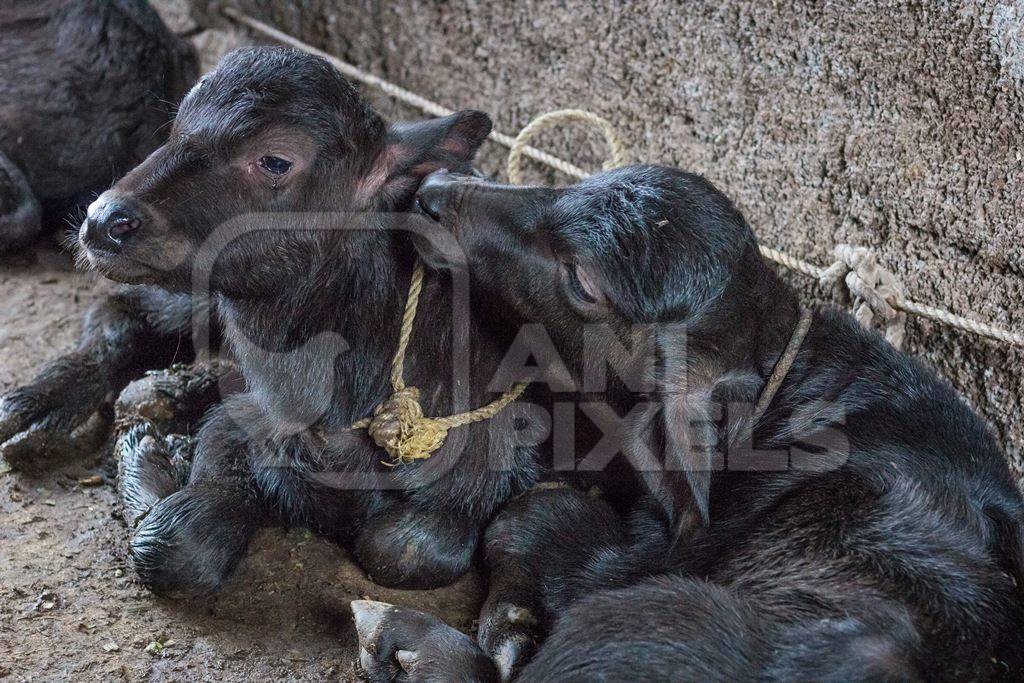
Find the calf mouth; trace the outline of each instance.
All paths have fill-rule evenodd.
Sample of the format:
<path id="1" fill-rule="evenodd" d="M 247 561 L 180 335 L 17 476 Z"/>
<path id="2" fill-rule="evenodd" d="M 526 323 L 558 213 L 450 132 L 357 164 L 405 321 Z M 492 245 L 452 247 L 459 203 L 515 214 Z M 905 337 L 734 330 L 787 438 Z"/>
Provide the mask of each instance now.
<path id="1" fill-rule="evenodd" d="M 453 195 L 455 194 L 455 185 L 452 181 L 453 176 L 445 169 L 441 169 L 430 174 L 425 177 L 417 190 L 414 207 L 417 214 L 434 224 L 445 225 L 443 218 L 452 218 Z"/>
<path id="2" fill-rule="evenodd" d="M 451 228 L 457 223 L 465 192 L 471 188 L 495 185 L 492 181 L 480 175 L 473 175 L 449 172 L 446 168 L 431 173 L 423 179 L 416 193 L 415 206 L 416 212 L 435 223 Z"/>
<path id="3" fill-rule="evenodd" d="M 93 270 L 108 279 L 125 284 L 159 284 L 163 278 L 164 271 L 138 259 L 133 253 L 138 245 L 134 245 L 132 248 L 119 250 L 107 248 L 96 244 L 89 244 L 83 237 L 84 225 L 82 231 L 69 237 L 66 243 L 75 255 L 77 267 L 84 270 Z"/>
<path id="4" fill-rule="evenodd" d="M 80 265 L 93 269 L 109 279 L 128 284 L 152 284 L 160 280 L 162 271 L 169 267 L 173 268 L 175 259 L 169 258 L 176 250 L 170 248 L 165 222 L 146 205 L 115 188 L 104 193 L 89 206 L 86 217 L 78 231 L 76 243 Z"/>
<path id="5" fill-rule="evenodd" d="M 94 249 L 79 243 L 77 263 L 82 267 L 94 270 L 108 279 L 125 284 L 157 284 L 160 279 L 158 272 L 146 265 L 135 261 L 123 254 L 116 254 Z"/>
<path id="6" fill-rule="evenodd" d="M 443 169 L 428 175 L 420 185 L 414 201 L 413 213 L 417 219 L 412 225 L 411 236 L 413 244 L 421 258 L 429 267 L 439 269 L 465 267 L 466 256 L 458 242 L 457 231 L 459 197 L 462 189 L 457 178 L 462 178 Z"/>

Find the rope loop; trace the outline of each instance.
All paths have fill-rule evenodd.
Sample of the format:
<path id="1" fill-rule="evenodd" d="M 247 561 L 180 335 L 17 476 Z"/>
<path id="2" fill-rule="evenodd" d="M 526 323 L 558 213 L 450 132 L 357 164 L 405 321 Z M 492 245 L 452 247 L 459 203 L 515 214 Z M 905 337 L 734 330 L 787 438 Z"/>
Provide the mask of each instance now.
<path id="1" fill-rule="evenodd" d="M 826 287 L 833 287 L 843 281 L 851 300 L 855 318 L 863 326 L 870 329 L 875 322 L 883 329 L 885 337 L 896 348 L 901 348 L 905 335 L 906 313 L 900 310 L 904 298 L 902 286 L 892 272 L 879 265 L 876 255 L 870 248 L 839 244 L 834 249 L 835 261 L 818 275 L 819 282 Z"/>
<path id="2" fill-rule="evenodd" d="M 603 135 L 610 151 L 610 159 L 603 164 L 604 171 L 627 165 L 627 151 L 621 136 L 609 121 L 591 112 L 580 109 L 564 109 L 546 113 L 535 118 L 519 132 L 511 146 L 507 162 L 507 172 L 510 183 L 517 185 L 522 184 L 522 157 L 528 142 L 541 132 L 568 122 L 583 122 L 599 129 Z"/>

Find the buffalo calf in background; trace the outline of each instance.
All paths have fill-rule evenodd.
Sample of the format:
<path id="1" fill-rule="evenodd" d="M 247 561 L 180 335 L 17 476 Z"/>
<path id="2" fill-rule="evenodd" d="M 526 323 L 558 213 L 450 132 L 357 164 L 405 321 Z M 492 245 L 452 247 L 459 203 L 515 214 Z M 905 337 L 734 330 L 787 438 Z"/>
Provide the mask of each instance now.
<path id="1" fill-rule="evenodd" d="M 197 59 L 191 46 L 170 32 L 153 9 L 143 0 L 6 0 L 0 4 L 0 255 L 26 246 L 40 230 L 44 220 L 61 217 L 68 209 L 83 205 L 159 146 L 175 105 L 197 76 Z"/>

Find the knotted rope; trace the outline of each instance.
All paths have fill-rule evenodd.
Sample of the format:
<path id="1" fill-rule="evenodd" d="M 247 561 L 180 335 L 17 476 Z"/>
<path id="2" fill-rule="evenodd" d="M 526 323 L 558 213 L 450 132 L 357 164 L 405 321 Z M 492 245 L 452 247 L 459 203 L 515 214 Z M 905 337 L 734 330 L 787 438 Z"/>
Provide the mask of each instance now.
<path id="1" fill-rule="evenodd" d="M 373 416 L 353 423 L 351 430 L 366 429 L 376 444 L 387 451 L 396 463 L 405 463 L 428 458 L 442 446 L 450 429 L 492 418 L 522 395 L 529 383 L 525 382 L 517 383 L 493 402 L 473 410 L 445 417 L 425 417 L 419 401 L 420 393 L 416 387 L 406 385 L 404 379 L 404 362 L 412 332 L 424 279 L 424 265 L 417 259 L 411 278 L 396 351 L 392 361 L 390 379 L 393 391 L 392 395 L 375 408 Z"/>
<path id="2" fill-rule="evenodd" d="M 889 325 L 902 325 L 906 317 L 899 319 L 896 324 L 890 322 L 893 318 L 889 311 L 893 310 L 926 318 L 984 337 L 1024 348 L 1024 335 L 952 313 L 936 307 L 916 302 L 907 298 L 892 273 L 874 263 L 863 275 L 853 261 L 864 263 L 866 259 L 862 257 L 856 258 L 852 252 L 856 250 L 871 251 L 865 248 L 839 244 L 835 249 L 836 259 L 827 269 L 763 245 L 759 248 L 763 256 L 789 269 L 816 279 L 825 286 L 831 286 L 841 283 L 845 284 L 856 307 L 858 297 L 871 309 L 872 316 L 877 317 L 886 327 L 887 338 Z M 883 287 L 872 295 L 870 283 L 883 282 Z M 874 280 L 870 274 L 871 268 L 877 268 L 879 280 Z M 860 315 L 858 322 L 871 322 L 872 318 Z M 893 335 L 902 342 L 902 335 L 894 330 Z"/>
<path id="3" fill-rule="evenodd" d="M 891 273 L 878 266 L 852 265 L 845 253 L 826 269 L 762 244 L 760 251 L 764 257 L 786 268 L 816 278 L 825 285 L 845 284 L 857 310 L 865 310 L 857 316 L 860 322 L 878 320 L 884 327 L 888 338 L 902 341 L 902 334 L 898 331 L 898 316 L 889 315 L 890 310 L 924 317 L 974 334 L 1024 348 L 1024 334 L 1017 333 L 905 298 Z M 451 115 L 452 110 L 363 70 L 230 7 L 222 10 L 228 18 L 276 41 L 319 56 L 327 60 L 347 77 L 376 88 L 396 99 L 434 116 Z M 523 155 L 578 179 L 583 179 L 591 175 L 574 164 L 524 143 L 537 132 L 567 118 L 557 118 L 555 114 L 564 115 L 565 111 L 552 113 L 552 118 L 542 123 L 538 119 L 521 132 L 520 154 L 509 158 L 509 176 L 514 182 L 520 180 L 519 168 Z M 512 150 L 516 147 L 517 138 L 493 130 L 488 138 Z M 606 132 L 612 151 L 612 160 L 624 159 L 623 147 L 612 143 Z M 856 259 L 860 265 L 875 259 L 861 256 Z M 583 111 L 588 118 L 605 120 Z M 598 124 L 605 132 L 612 127 Z M 565 110 L 578 113 L 583 110 Z M 535 124 L 533 130 L 523 136 Z M 825 273 L 831 274 L 822 280 Z"/>
<path id="4" fill-rule="evenodd" d="M 906 314 L 893 307 L 903 296 L 901 287 L 892 273 L 878 265 L 875 254 L 868 248 L 839 244 L 834 249 L 836 261 L 819 276 L 819 283 L 830 288 L 842 279 L 851 297 L 855 317 L 862 326 L 870 329 L 876 320 L 890 343 L 897 348 L 901 348 L 905 333 Z"/>

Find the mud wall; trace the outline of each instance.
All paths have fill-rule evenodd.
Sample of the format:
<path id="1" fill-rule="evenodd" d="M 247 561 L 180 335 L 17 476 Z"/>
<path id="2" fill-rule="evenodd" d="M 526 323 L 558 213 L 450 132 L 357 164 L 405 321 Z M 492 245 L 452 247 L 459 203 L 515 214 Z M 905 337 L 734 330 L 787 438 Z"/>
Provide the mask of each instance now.
<path id="1" fill-rule="evenodd" d="M 585 2 L 565 0 L 489 3 L 472 0 L 385 2 L 374 0 L 311 0 L 307 2 L 168 0 L 159 4 L 179 6 L 198 27 L 229 28 L 216 9 L 229 3 L 335 54 L 453 108 L 476 107 L 492 113 L 500 130 L 514 133 L 536 115 L 555 108 L 583 106 L 614 121 L 630 144 L 635 160 L 678 165 L 706 175 L 738 202 L 765 243 L 824 265 L 834 244 L 844 242 L 875 247 L 883 264 L 898 274 L 911 297 L 1014 329 L 1024 326 L 1024 0 L 947 2 L 771 3 L 755 0 L 708 2 Z M 905 346 L 938 368 L 990 419 L 1019 467 L 1024 440 L 1022 352 L 927 322 L 912 321 Z M 602 155 L 600 142 L 583 133 L 561 132 L 546 135 L 538 144 L 593 168 Z M 817 301 L 832 296 L 799 275 L 790 280 Z M 484 153 L 484 168 L 499 170 L 505 151 L 494 145 Z M 399 117 L 417 114 L 370 92 L 381 109 Z"/>

